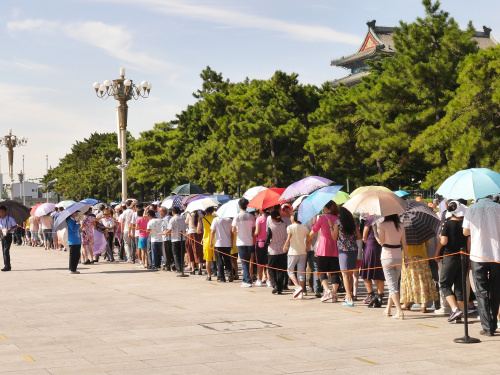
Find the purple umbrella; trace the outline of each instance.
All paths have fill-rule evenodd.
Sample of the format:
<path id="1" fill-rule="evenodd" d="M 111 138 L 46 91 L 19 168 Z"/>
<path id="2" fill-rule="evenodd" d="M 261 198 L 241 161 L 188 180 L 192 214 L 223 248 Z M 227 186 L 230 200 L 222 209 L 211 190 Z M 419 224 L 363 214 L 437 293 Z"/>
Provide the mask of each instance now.
<path id="1" fill-rule="evenodd" d="M 196 200 L 205 198 L 211 194 L 207 193 L 204 193 L 206 194 L 197 194 L 189 195 L 183 198 L 182 200 L 182 204 L 185 205 L 189 204 L 191 202 Z"/>
<path id="2" fill-rule="evenodd" d="M 319 189 L 330 185 L 334 181 L 318 176 L 309 176 L 288 186 L 281 196 L 279 200 L 289 200 L 303 195 L 307 195 Z"/>
<path id="3" fill-rule="evenodd" d="M 162 203 L 161 202 L 161 206 L 168 208 L 166 209 L 170 209 L 175 206 L 176 206 L 182 209 L 182 197 L 177 195 L 173 195 L 175 196 L 170 196 L 164 199 Z"/>

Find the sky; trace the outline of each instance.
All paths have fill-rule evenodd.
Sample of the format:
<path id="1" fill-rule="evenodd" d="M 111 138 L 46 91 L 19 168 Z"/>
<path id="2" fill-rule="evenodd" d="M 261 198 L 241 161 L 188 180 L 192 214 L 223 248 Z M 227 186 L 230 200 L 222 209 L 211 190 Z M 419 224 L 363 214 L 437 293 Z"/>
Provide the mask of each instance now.
<path id="1" fill-rule="evenodd" d="M 175 119 L 175 115 L 195 101 L 191 94 L 201 87 L 200 73 L 207 65 L 235 83 L 248 78 L 267 79 L 277 70 L 298 73 L 301 83 L 320 85 L 326 81 L 347 76 L 348 70 L 330 66 L 330 60 L 357 52 L 367 31 L 366 22 L 375 18 L 380 26 L 395 26 L 402 20 L 409 23 L 424 13 L 420 0 L 359 0 L 355 2 L 331 0 L 33 0 L 0 0 L 0 9 L 0 136 L 7 134 L 10 128 L 17 137 L 28 137 L 28 145 L 14 149 L 14 170 L 16 174 L 22 169 L 22 156 L 24 154 L 26 179 L 42 178 L 46 171 L 46 154 L 49 166 L 55 167 L 76 141 L 81 141 L 94 132 L 116 132 L 116 101 L 111 98 L 105 101 L 96 97 L 92 83 L 119 78 L 119 68 L 126 67 L 126 77 L 137 83 L 146 80 L 152 84 L 151 97 L 129 102 L 128 129 L 135 137 L 155 124 Z M 441 5 L 464 29 L 470 19 L 478 31 L 485 25 L 493 29 L 492 35 L 500 42 L 500 1 L 442 0 Z M 0 149 L 0 164 L 5 183 L 9 182 L 6 147 Z"/>

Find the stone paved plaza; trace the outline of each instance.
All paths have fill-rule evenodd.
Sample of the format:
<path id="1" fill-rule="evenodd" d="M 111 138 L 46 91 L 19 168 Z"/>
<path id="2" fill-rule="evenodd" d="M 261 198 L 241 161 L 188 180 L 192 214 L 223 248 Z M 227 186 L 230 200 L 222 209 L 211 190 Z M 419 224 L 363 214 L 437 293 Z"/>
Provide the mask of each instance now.
<path id="1" fill-rule="evenodd" d="M 472 337 L 481 337 L 482 343 L 471 345 L 455 344 L 452 339 L 463 335 L 463 325 L 446 323 L 446 318 L 417 312 L 409 312 L 405 321 L 396 321 L 382 317 L 382 309 L 367 309 L 361 301 L 353 308 L 342 307 L 340 303 L 323 304 L 313 296 L 294 301 L 291 294 L 279 296 L 271 294 L 268 288 L 240 288 L 239 282 L 227 283 L 206 282 L 204 276 L 191 276 L 182 280 L 171 273 L 140 270 L 129 264 L 101 262 L 92 266 L 80 266 L 81 275 L 68 275 L 68 253 L 13 246 L 12 251 L 13 272 L 0 274 L 0 373 L 41 374 L 238 374 L 383 374 L 398 373 L 427 374 L 497 374 L 499 367 L 500 337 L 482 337 L 478 333 L 481 328 L 477 319 L 472 319 L 470 327 Z"/>

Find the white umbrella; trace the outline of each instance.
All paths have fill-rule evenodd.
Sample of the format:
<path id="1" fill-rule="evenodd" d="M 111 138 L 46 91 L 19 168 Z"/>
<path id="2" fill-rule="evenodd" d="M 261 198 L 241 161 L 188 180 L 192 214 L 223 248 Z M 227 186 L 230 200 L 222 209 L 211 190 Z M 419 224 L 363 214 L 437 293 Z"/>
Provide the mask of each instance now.
<path id="1" fill-rule="evenodd" d="M 218 201 L 212 198 L 206 198 L 202 199 L 196 200 L 188 204 L 186 211 L 190 212 L 199 211 L 205 211 L 207 208 L 212 207 L 216 207 L 220 204 L 219 203 Z"/>
<path id="2" fill-rule="evenodd" d="M 387 216 L 395 214 L 400 214 L 405 213 L 407 202 L 392 192 L 387 192 L 380 190 L 369 190 L 364 192 L 363 192 L 356 195 L 347 201 L 343 206 L 353 213 L 381 216 Z"/>
<path id="3" fill-rule="evenodd" d="M 245 198 L 249 201 L 250 201 L 262 191 L 267 190 L 268 188 L 261 186 L 257 186 L 249 189 L 243 194 L 243 198 Z"/>
<path id="4" fill-rule="evenodd" d="M 41 205 L 35 210 L 34 216 L 40 217 L 43 216 L 50 214 L 55 208 L 55 204 L 53 203 L 45 203 Z"/>
<path id="5" fill-rule="evenodd" d="M 87 211 L 91 206 L 91 204 L 90 204 L 85 201 L 80 201 L 70 206 L 63 211 L 57 218 L 53 229 L 56 230 L 63 227 L 65 223 L 67 218 L 73 214 L 74 212 L 78 211 L 82 213 Z"/>
<path id="6" fill-rule="evenodd" d="M 56 204 L 55 207 L 60 208 L 58 207 L 63 207 L 64 209 L 75 203 L 76 203 L 76 201 L 70 200 L 64 200 L 66 201 L 62 201 Z"/>
<path id="7" fill-rule="evenodd" d="M 297 207 L 301 204 L 303 200 L 309 196 L 310 195 L 303 195 L 301 196 L 294 201 L 292 205 L 293 210 L 297 209 Z"/>
<path id="8" fill-rule="evenodd" d="M 238 199 L 234 199 L 226 203 L 219 208 L 217 210 L 217 216 L 221 218 L 233 218 L 238 215 L 240 211 L 238 203 L 239 201 L 239 197 Z"/>

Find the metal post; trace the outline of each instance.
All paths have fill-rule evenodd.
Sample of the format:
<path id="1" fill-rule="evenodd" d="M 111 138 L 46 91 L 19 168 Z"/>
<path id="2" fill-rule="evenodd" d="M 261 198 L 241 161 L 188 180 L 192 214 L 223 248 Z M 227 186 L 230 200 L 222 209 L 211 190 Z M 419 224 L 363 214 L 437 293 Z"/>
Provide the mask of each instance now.
<path id="1" fill-rule="evenodd" d="M 461 254 L 462 274 L 462 283 L 464 299 L 463 304 L 464 328 L 464 336 L 460 338 L 454 339 L 454 343 L 464 343 L 468 344 L 473 343 L 477 343 L 482 342 L 476 338 L 471 338 L 468 334 L 468 298 L 467 279 L 469 272 L 469 260 L 468 255 L 466 252 L 466 248 L 462 248 L 459 250 L 463 253 Z"/>
<path id="2" fill-rule="evenodd" d="M 46 185 L 46 191 L 47 203 L 49 203 L 49 183 L 47 180 Z M 46 155 L 46 172 L 48 175 L 48 155 Z"/>
<path id="3" fill-rule="evenodd" d="M 119 125 L 120 131 L 120 138 L 119 147 L 121 144 L 121 161 L 122 181 L 122 200 L 124 203 L 127 199 L 127 171 L 126 148 L 126 134 L 128 114 L 128 106 L 125 100 L 121 100 L 120 104 L 117 108 Z"/>
<path id="4" fill-rule="evenodd" d="M 23 205 L 26 205 L 25 186 L 25 180 L 26 178 L 25 174 L 24 159 L 24 154 L 23 157 L 23 167 L 22 171 L 23 175 L 22 189 Z"/>

